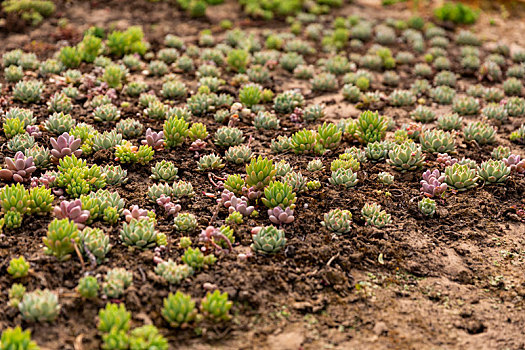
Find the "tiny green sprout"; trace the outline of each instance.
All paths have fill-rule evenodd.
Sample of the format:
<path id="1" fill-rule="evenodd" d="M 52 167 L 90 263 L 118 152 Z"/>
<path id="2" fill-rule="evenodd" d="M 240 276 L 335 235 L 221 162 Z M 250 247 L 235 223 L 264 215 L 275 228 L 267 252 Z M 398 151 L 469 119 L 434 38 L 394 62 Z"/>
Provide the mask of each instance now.
<path id="1" fill-rule="evenodd" d="M 30 268 L 29 264 L 22 255 L 18 259 L 16 258 L 12 258 L 9 263 L 9 266 L 7 270 L 10 275 L 15 279 L 25 277 L 28 275 L 29 269 Z"/>

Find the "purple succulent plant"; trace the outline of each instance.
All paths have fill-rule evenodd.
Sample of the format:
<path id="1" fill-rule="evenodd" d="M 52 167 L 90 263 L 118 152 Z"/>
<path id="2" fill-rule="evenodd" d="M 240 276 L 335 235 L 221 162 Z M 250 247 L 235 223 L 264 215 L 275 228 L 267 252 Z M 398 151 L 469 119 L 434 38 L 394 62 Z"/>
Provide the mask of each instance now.
<path id="1" fill-rule="evenodd" d="M 288 207 L 284 210 L 279 206 L 272 209 L 268 209 L 268 213 L 270 221 L 275 224 L 281 225 L 284 224 L 288 224 L 294 221 L 294 211 Z"/>
<path id="2" fill-rule="evenodd" d="M 299 123 L 302 122 L 304 112 L 301 108 L 297 107 L 296 107 L 293 112 L 293 113 L 290 114 L 290 120 L 295 123 Z"/>
<path id="3" fill-rule="evenodd" d="M 142 219 L 147 218 L 148 211 L 144 209 L 140 209 L 138 205 L 134 205 L 127 209 L 123 210 L 123 214 L 125 217 L 126 222 L 130 222 L 134 219 L 138 220 Z"/>
<path id="4" fill-rule="evenodd" d="M 206 148 L 207 144 L 206 142 L 201 140 L 202 139 L 198 139 L 193 142 L 192 143 L 189 148 L 190 151 L 200 151 Z"/>
<path id="5" fill-rule="evenodd" d="M 428 170 L 424 172 L 422 176 L 423 180 L 420 182 L 422 186 L 420 190 L 423 195 L 430 197 L 439 196 L 445 192 L 448 186 L 444 182 L 445 178 L 444 174 L 443 176 L 437 168 L 432 171 Z"/>
<path id="6" fill-rule="evenodd" d="M 82 210 L 82 204 L 80 199 L 77 199 L 73 201 L 62 201 L 59 206 L 55 207 L 53 212 L 56 217 L 60 219 L 67 218 L 75 222 L 79 229 L 85 228 L 85 222 L 89 219 L 90 213 L 88 210 Z"/>
<path id="7" fill-rule="evenodd" d="M 7 168 L 0 170 L 0 179 L 5 181 L 26 182 L 31 179 L 31 174 L 36 170 L 36 166 L 34 166 L 33 157 L 28 157 L 26 158 L 22 152 L 18 151 L 13 158 L 6 157 L 5 160 Z"/>
<path id="8" fill-rule="evenodd" d="M 77 158 L 82 154 L 82 150 L 79 148 L 81 144 L 81 139 L 68 134 L 66 131 L 56 139 L 54 138 L 49 139 L 52 146 L 51 153 L 54 158 L 59 159 L 74 154 Z"/>
<path id="9" fill-rule="evenodd" d="M 239 198 L 234 195 L 233 193 L 226 189 L 221 193 L 221 197 L 218 201 L 224 205 L 229 211 L 229 213 L 236 211 L 240 213 L 245 216 L 251 215 L 254 210 L 254 207 L 248 205 L 248 199 L 243 196 Z"/>
<path id="10" fill-rule="evenodd" d="M 178 213 L 181 209 L 181 205 L 171 202 L 171 197 L 161 194 L 160 198 L 158 198 L 156 202 L 160 206 L 165 210 L 168 215 L 174 215 Z"/>
<path id="11" fill-rule="evenodd" d="M 503 161 L 507 167 L 508 166 L 511 170 L 511 171 L 517 174 L 525 174 L 525 159 L 521 160 L 521 159 L 520 155 L 511 154 L 508 158 L 503 159 Z"/>
<path id="12" fill-rule="evenodd" d="M 253 186 L 249 188 L 247 187 L 243 187 L 242 190 L 243 194 L 250 200 L 252 200 L 260 198 L 262 195 L 262 191 L 258 191 L 255 186 Z"/>
<path id="13" fill-rule="evenodd" d="M 234 250 L 230 240 L 218 229 L 212 226 L 208 226 L 205 230 L 202 230 L 200 235 L 199 236 L 199 241 L 209 243 L 214 247 L 217 249 L 222 250 L 222 249 L 215 241 L 215 239 L 220 239 L 224 241 L 228 246 L 228 250 L 230 251 Z"/>
<path id="14" fill-rule="evenodd" d="M 445 166 L 451 166 L 459 161 L 457 160 L 459 159 L 453 158 L 448 154 L 446 153 L 439 153 L 437 158 L 436 160 L 437 162 L 442 164 Z"/>
<path id="15" fill-rule="evenodd" d="M 164 145 L 164 135 L 163 131 L 158 132 L 158 133 L 151 130 L 149 127 L 146 131 L 146 139 L 141 141 L 142 144 L 151 146 L 153 149 L 158 150 L 162 149 Z"/>
<path id="16" fill-rule="evenodd" d="M 26 128 L 26 132 L 31 136 L 38 138 L 42 136 L 42 132 L 40 130 L 39 126 L 35 125 L 28 125 Z"/>

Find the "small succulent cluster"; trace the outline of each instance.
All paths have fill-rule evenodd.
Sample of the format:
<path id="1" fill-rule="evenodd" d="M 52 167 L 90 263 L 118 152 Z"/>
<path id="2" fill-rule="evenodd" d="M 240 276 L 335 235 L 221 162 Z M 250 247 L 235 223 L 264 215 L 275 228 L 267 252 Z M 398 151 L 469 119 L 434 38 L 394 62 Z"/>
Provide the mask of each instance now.
<path id="1" fill-rule="evenodd" d="M 363 207 L 361 211 L 362 216 L 365 218 L 366 222 L 370 225 L 378 228 L 382 228 L 390 224 L 391 224 L 391 215 L 382 210 L 380 205 L 376 203 L 368 204 L 367 202 Z"/>

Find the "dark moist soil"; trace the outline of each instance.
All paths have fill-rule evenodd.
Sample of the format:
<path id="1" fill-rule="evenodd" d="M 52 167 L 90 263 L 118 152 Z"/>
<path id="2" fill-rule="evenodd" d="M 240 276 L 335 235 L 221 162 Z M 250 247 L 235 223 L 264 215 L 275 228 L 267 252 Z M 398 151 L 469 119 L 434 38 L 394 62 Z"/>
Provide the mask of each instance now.
<path id="1" fill-rule="evenodd" d="M 525 349 L 524 279 L 525 227 L 519 213 L 524 207 L 525 179 L 513 176 L 505 186 L 483 186 L 439 200 L 437 216 L 425 219 L 418 210 L 420 172 L 400 174 L 384 163 L 364 163 L 359 173 L 360 183 L 353 189 L 342 191 L 327 185 L 332 154 L 323 158 L 326 169 L 320 176 L 304 171 L 311 156 L 278 155 L 310 179 L 319 179 L 323 189 L 301 194 L 297 200 L 296 220 L 284 228 L 288 241 L 284 252 L 273 257 L 255 256 L 243 261 L 236 255 L 249 251 L 251 227 L 269 222 L 264 207 L 259 206 L 260 216 L 235 227 L 236 243 L 234 254 L 222 254 L 215 265 L 176 286 L 168 285 L 154 274 L 153 251 L 132 251 L 119 243 L 119 227 L 95 223 L 111 236 L 113 247 L 105 264 L 83 270 L 78 258 L 63 264 L 43 254 L 42 239 L 52 218 L 48 216 L 26 218 L 22 228 L 6 231 L 0 241 L 0 329 L 19 325 L 32 330 L 34 340 L 44 349 L 97 349 L 101 343 L 96 328 L 98 311 L 107 300 L 84 301 L 73 292 L 79 278 L 87 274 L 102 277 L 109 268 L 124 267 L 133 272 L 134 281 L 122 301 L 133 314 L 132 326 L 154 323 L 169 340 L 172 349 Z M 48 58 L 62 45 L 79 41 L 83 30 L 92 25 L 121 28 L 141 24 L 154 51 L 160 48 L 166 33 L 182 36 L 188 43 L 196 43 L 199 30 L 210 28 L 220 40 L 224 35 L 217 25 L 221 19 L 231 19 L 238 25 L 257 34 L 266 29 L 287 30 L 283 21 L 260 22 L 246 18 L 232 0 L 209 11 L 207 20 L 193 20 L 166 3 L 152 3 L 138 0 L 120 1 L 58 1 L 56 14 L 36 29 L 6 21 L 0 34 L 3 44 L 2 52 L 19 47 L 38 53 L 40 59 Z M 197 300 L 205 296 L 206 288 L 225 290 L 234 302 L 232 322 L 222 324 L 203 324 L 199 330 L 171 330 L 160 315 L 163 297 L 180 289 Z M 32 265 L 33 273 L 20 281 L 30 290 L 47 288 L 59 293 L 62 309 L 59 318 L 52 324 L 33 324 L 25 322 L 16 310 L 7 306 L 7 292 L 14 280 L 5 272 L 10 259 L 23 254 Z M 216 204 L 217 192 L 205 173 L 197 172 L 195 154 L 184 149 L 158 151 L 152 163 L 164 159 L 175 162 L 181 179 L 192 182 L 197 196 L 181 200 L 183 211 L 196 214 L 201 228 L 207 226 Z M 119 191 L 128 204 L 158 210 L 158 230 L 169 235 L 169 244 L 162 257 L 178 260 L 183 251 L 176 246 L 181 234 L 173 230 L 172 221 L 147 201 L 146 191 L 152 183 L 149 166 L 128 166 L 129 183 L 109 189 Z M 326 103 L 328 120 L 356 117 L 360 112 L 354 105 L 344 101 L 339 93 L 321 94 L 310 92 L 308 83 L 297 80 L 277 67 L 272 73 L 273 80 L 267 86 L 277 93 L 295 87 L 302 88 L 308 103 Z M 383 9 L 376 2 L 363 0 L 339 9 L 337 15 L 358 14 L 370 19 L 407 18 L 411 14 L 401 5 Z M 331 234 L 320 225 L 323 213 L 337 207 L 350 210 L 354 214 L 352 232 L 341 236 Z M 376 201 L 393 217 L 393 226 L 380 230 L 366 226 L 360 214 L 361 206 Z M 524 27 L 520 21 L 497 21 L 498 25 L 487 31 L 483 18 L 477 29 L 486 38 L 510 38 L 508 44 L 523 44 L 523 38 L 511 29 Z M 276 134 L 270 131 L 256 132 L 249 121 L 241 121 L 238 125 L 252 141 L 253 150 L 264 155 Z M 131 107 L 122 109 L 122 118 L 134 117 L 155 130 L 162 130 L 162 122 L 145 118 L 136 98 L 122 97 L 116 104 L 129 100 Z M 492 147 L 469 144 L 458 138 L 459 157 L 471 158 L 479 162 L 490 158 Z M 519 118 L 511 118 L 510 123 L 499 129 L 497 142 L 511 147 L 514 153 L 525 154 L 523 147 L 508 143 L 508 135 L 524 121 Z M 388 107 L 382 100 L 377 107 L 382 114 L 392 117 L 398 126 L 410 121 L 408 109 Z M 60 88 L 48 82 L 41 103 L 32 107 L 41 123 L 49 116 L 44 101 Z M 77 120 L 92 123 L 90 108 L 83 108 L 84 100 L 78 100 L 72 113 Z M 377 185 L 376 178 L 379 171 L 391 171 L 397 178 L 396 184 L 389 186 Z M 402 78 L 399 88 L 407 89 L 416 78 L 408 66 L 397 69 Z M 303 127 L 283 116 L 279 133 L 289 135 Z M 87 157 L 88 162 L 100 164 L 114 163 L 112 154 L 99 152 Z M 16 105 L 6 96 L 13 88 L 3 77 L 2 108 Z M 214 172 L 220 176 L 244 172 L 244 166 L 228 165 L 224 170 Z M 376 74 L 372 87 L 387 95 L 394 89 L 382 85 L 380 74 Z M 206 123 L 210 135 L 220 126 L 210 116 L 193 120 Z M 475 76 L 459 78 L 458 85 L 464 93 L 468 85 L 478 83 Z M 133 73 L 159 92 L 162 81 Z M 179 75 L 193 91 L 198 87 L 193 75 Z M 440 113 L 450 112 L 452 107 L 433 105 L 427 97 L 427 104 Z M 452 46 L 450 58 L 458 72 L 458 49 Z M 205 153 L 225 153 L 210 142 Z M 428 156 L 427 168 L 438 167 L 434 156 Z M 409 47 L 401 43 L 391 48 L 394 54 Z M 228 214 L 221 208 L 216 222 L 222 223 Z M 68 26 L 58 27 L 60 17 L 68 20 Z M 13 155 L 3 147 L 2 158 Z M 52 136 L 44 132 L 42 144 Z M 83 72 L 91 71 L 91 66 L 81 66 Z M 223 72 L 226 80 L 233 78 L 231 73 Z M 346 140 L 339 149 L 353 145 Z M 482 58 L 490 54 L 482 47 Z M 353 52 L 365 53 L 367 47 Z M 197 231 L 191 237 L 197 242 Z"/>

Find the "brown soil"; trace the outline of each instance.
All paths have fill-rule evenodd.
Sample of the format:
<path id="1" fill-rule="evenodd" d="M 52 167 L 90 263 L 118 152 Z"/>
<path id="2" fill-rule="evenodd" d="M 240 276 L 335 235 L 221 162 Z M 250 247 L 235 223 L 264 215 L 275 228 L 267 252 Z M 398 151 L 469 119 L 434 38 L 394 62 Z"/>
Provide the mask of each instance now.
<path id="1" fill-rule="evenodd" d="M 97 349 L 100 345 L 95 318 L 106 300 L 84 301 L 73 292 L 79 278 L 87 273 L 101 277 L 109 268 L 124 267 L 134 273 L 134 281 L 122 301 L 133 314 L 133 327 L 153 322 L 168 339 L 172 349 L 524 349 L 525 245 L 525 226 L 517 211 L 524 207 L 525 179 L 512 177 L 504 187 L 484 186 L 462 193 L 448 194 L 439 204 L 435 218 L 424 218 L 418 210 L 420 172 L 400 174 L 384 163 L 365 163 L 359 175 L 360 183 L 356 188 L 342 192 L 327 185 L 329 170 L 320 175 L 323 189 L 299 195 L 295 222 L 285 228 L 288 241 L 285 252 L 272 257 L 255 256 L 245 261 L 237 258 L 237 254 L 221 255 L 215 265 L 175 287 L 163 283 L 154 273 L 153 251 L 131 251 L 119 243 L 119 227 L 96 223 L 112 236 L 113 247 L 106 263 L 84 272 L 78 259 L 63 264 L 43 254 L 42 239 L 52 218 L 47 216 L 24 221 L 24 227 L 6 231 L 0 241 L 0 329 L 16 325 L 31 329 L 35 341 L 44 349 Z M 19 33 L 1 31 L 2 52 L 19 47 L 37 52 L 41 59 L 48 57 L 66 40 L 74 43 L 85 29 L 92 25 L 121 28 L 137 24 L 142 25 L 154 49 L 158 49 L 166 34 L 173 33 L 195 43 L 199 31 L 210 26 L 218 38 L 224 37 L 217 25 L 220 20 L 228 19 L 257 33 L 264 29 L 286 30 L 283 22 L 257 22 L 243 17 L 237 5 L 230 1 L 209 11 L 207 20 L 192 20 L 165 2 L 153 3 L 140 0 L 59 2 L 57 13 L 37 28 L 25 28 Z M 162 300 L 170 292 L 181 290 L 200 300 L 206 293 L 205 285 L 212 284 L 227 292 L 234 302 L 232 322 L 223 324 L 203 324 L 200 336 L 193 329 L 171 330 L 160 315 Z M 6 305 L 7 291 L 13 281 L 6 271 L 10 258 L 23 254 L 30 262 L 34 272 L 22 280 L 28 289 L 49 288 L 59 293 L 62 310 L 54 324 L 33 324 L 25 322 L 17 311 Z M 181 179 L 193 182 L 197 197 L 180 202 L 184 210 L 196 214 L 203 228 L 211 218 L 216 199 L 205 196 L 204 192 L 217 192 L 204 173 L 197 172 L 194 154 L 189 151 L 166 151 L 156 152 L 154 161 L 165 159 L 175 161 Z M 337 94 L 316 94 L 283 70 L 275 69 L 270 87 L 277 92 L 296 86 L 302 87 L 308 102 L 326 103 L 329 121 L 356 116 L 361 112 Z M 154 210 L 145 194 L 151 183 L 149 166 L 128 166 L 129 184 L 115 188 L 128 203 Z M 360 0 L 339 10 L 338 15 L 358 14 L 373 19 L 410 16 L 404 5 L 384 9 L 374 1 Z M 321 227 L 322 214 L 336 207 L 349 210 L 355 215 L 351 234 L 336 237 Z M 477 29 L 487 38 L 509 40 L 508 44 L 525 45 L 519 21 L 498 21 L 497 27 L 488 27 L 483 19 Z M 363 205 L 375 201 L 393 216 L 393 226 L 380 230 L 366 226 L 359 212 Z M 237 228 L 235 253 L 246 252 L 251 241 L 249 228 L 269 222 L 263 207 L 260 218 L 247 220 Z M 162 257 L 178 259 L 183 252 L 175 245 L 181 234 L 173 230 L 171 220 L 159 213 L 159 230 L 167 234 L 170 242 Z M 255 132 L 249 123 L 241 123 L 240 128 L 253 139 L 253 148 L 261 154 L 275 135 L 271 132 Z M 459 155 L 479 161 L 489 159 L 492 148 L 459 142 Z M 508 135 L 524 121 L 514 118 L 498 132 L 498 144 L 506 144 L 516 153 L 525 155 L 525 148 L 508 142 Z M 139 117 L 145 126 L 161 130 L 161 122 L 144 118 L 136 99 L 128 99 L 132 106 L 123 110 L 123 117 Z M 380 113 L 393 117 L 398 126 L 409 120 L 408 110 L 382 105 Z M 316 175 L 303 171 L 311 158 L 287 154 L 280 156 L 312 180 Z M 398 180 L 393 186 L 378 185 L 375 180 L 379 171 L 391 171 Z M 78 102 L 72 114 L 77 120 L 91 121 L 89 111 Z M 289 135 L 302 127 L 283 119 L 281 132 Z M 98 153 L 87 158 L 90 163 L 106 164 L 110 155 Z M 44 102 L 34 107 L 39 123 L 47 118 L 47 111 Z M 244 166 L 228 166 L 217 175 L 243 173 Z M 408 66 L 400 88 L 408 88 L 414 79 Z M 210 135 L 219 126 L 210 118 L 194 118 L 207 124 Z M 373 87 L 387 94 L 393 89 L 382 86 L 379 75 Z M 460 86 L 476 83 L 474 76 L 460 79 Z M 145 78 L 158 93 L 161 83 L 151 78 Z M 48 83 L 43 101 L 57 90 Z M 63 29 L 58 27 L 59 18 L 67 18 L 70 24 Z M 192 89 L 196 88 L 195 77 L 187 76 L 185 80 Z M 217 219 L 221 223 L 228 214 L 222 208 Z M 210 143 L 207 152 L 224 153 Z M 2 79 L 5 94 L 13 86 Z M 451 60 L 457 63 L 457 50 L 452 49 Z M 334 155 L 323 159 L 328 168 Z M 13 103 L 3 98 L 3 108 Z M 401 43 L 393 52 L 407 48 Z M 352 145 L 345 141 L 340 150 Z M 451 111 L 449 105 L 438 112 Z M 2 157 L 13 155 L 4 150 Z M 482 57 L 489 55 L 483 47 Z M 436 166 L 430 160 L 426 167 Z"/>

